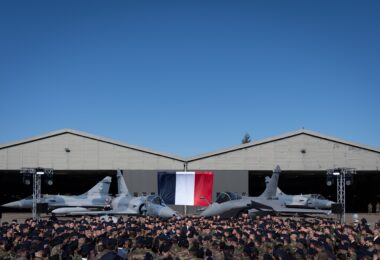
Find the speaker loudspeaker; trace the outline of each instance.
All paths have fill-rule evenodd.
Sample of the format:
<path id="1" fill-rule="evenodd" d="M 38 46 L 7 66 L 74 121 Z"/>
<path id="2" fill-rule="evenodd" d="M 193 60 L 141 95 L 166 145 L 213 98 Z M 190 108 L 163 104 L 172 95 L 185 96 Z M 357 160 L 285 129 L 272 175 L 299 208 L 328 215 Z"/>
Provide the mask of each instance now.
<path id="1" fill-rule="evenodd" d="M 337 204 L 333 204 L 332 203 L 331 208 L 332 213 L 337 214 L 342 214 L 343 212 L 343 204 L 339 204 L 335 203 Z"/>
<path id="2" fill-rule="evenodd" d="M 48 203 L 37 203 L 37 213 L 48 213 Z"/>

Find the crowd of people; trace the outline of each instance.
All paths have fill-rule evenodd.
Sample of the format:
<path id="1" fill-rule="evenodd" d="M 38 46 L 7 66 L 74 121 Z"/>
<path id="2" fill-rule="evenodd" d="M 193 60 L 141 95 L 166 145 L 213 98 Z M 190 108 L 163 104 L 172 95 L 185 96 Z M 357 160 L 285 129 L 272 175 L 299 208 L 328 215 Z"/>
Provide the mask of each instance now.
<path id="1" fill-rule="evenodd" d="M 266 259 L 380 259 L 380 223 L 370 226 L 364 218 L 358 223 L 350 225 L 336 223 L 332 220 L 270 216 L 259 216 L 254 218 L 244 215 L 238 218 L 229 219 L 194 217 L 163 219 L 145 216 L 127 216 L 116 219 L 109 217 L 104 218 L 84 216 L 80 218 L 66 219 L 51 218 L 38 222 L 32 219 L 27 219 L 21 222 L 15 221 L 2 223 L 0 231 L 0 259 L 98 259 L 102 260 L 123 259 Z"/>

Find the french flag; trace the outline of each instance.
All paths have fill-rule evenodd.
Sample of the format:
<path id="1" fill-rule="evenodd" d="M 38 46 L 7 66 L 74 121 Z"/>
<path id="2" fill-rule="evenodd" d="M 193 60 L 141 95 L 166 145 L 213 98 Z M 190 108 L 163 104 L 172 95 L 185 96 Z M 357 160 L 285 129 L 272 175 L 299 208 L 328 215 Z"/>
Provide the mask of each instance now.
<path id="1" fill-rule="evenodd" d="M 181 205 L 204 206 L 208 206 L 212 200 L 213 182 L 213 172 L 158 172 L 158 193 L 167 204 Z"/>

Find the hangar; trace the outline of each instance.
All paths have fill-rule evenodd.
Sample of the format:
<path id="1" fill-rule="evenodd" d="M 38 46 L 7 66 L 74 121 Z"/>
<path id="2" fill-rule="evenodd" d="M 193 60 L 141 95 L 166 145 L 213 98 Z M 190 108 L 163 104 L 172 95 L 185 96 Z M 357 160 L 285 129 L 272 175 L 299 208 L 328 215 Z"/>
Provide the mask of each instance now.
<path id="1" fill-rule="evenodd" d="M 370 202 L 374 205 L 380 201 L 380 149 L 350 142 L 327 136 L 304 129 L 214 152 L 188 158 L 167 154 L 70 129 L 65 129 L 0 146 L 0 204 L 31 195 L 33 187 L 22 185 L 21 167 L 41 167 L 54 169 L 54 184 L 50 186 L 43 184 L 41 192 L 53 194 L 79 194 L 84 192 L 105 176 L 115 177 L 115 169 L 123 169 L 129 190 L 136 195 L 157 193 L 157 179 L 156 175 L 158 171 L 214 171 L 214 190 L 213 199 L 220 191 L 233 191 L 252 196 L 259 195 L 264 189 L 264 177 L 270 175 L 275 165 L 280 165 L 282 172 L 278 186 L 287 194 L 312 193 L 320 193 L 332 200 L 336 200 L 336 186 L 326 186 L 326 169 L 344 167 L 357 169 L 353 185 L 346 188 L 347 212 L 366 212 Z M 116 193 L 116 186 L 114 180 L 110 193 Z"/>

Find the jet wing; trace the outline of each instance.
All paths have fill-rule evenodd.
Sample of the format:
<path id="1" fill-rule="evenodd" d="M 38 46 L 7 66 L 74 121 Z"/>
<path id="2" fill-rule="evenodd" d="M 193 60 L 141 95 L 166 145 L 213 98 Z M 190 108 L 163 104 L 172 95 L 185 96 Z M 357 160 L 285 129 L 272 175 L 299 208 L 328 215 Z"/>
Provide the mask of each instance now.
<path id="1" fill-rule="evenodd" d="M 136 211 L 135 211 L 128 209 L 123 209 L 107 210 L 109 211 L 104 210 L 100 211 L 82 210 L 77 210 L 73 209 L 75 210 L 68 210 L 64 212 L 60 211 L 55 211 L 57 212 L 52 211 L 52 212 L 57 214 L 72 215 L 116 215 L 137 215 L 140 214 Z"/>
<path id="2" fill-rule="evenodd" d="M 240 212 L 242 212 L 250 208 L 249 206 L 244 206 L 242 207 L 235 207 L 224 211 L 219 214 L 222 218 L 229 218 L 238 216 Z"/>
<path id="3" fill-rule="evenodd" d="M 290 213 L 307 214 L 317 214 L 330 215 L 332 211 L 328 210 L 311 209 L 297 208 L 284 208 L 282 209 L 276 210 L 277 212 Z"/>
<path id="4" fill-rule="evenodd" d="M 53 210 L 53 213 L 65 215 L 76 215 L 74 216 L 83 215 L 92 215 L 96 216 L 105 215 L 142 215 L 139 211 L 128 208 L 110 210 L 106 211 L 107 210 L 97 211 L 85 210 L 81 210 L 81 208 L 72 209 L 66 208 L 67 210 L 60 209 L 58 212 L 58 210 L 54 212 Z M 182 216 L 176 212 L 168 207 L 163 207 L 159 209 L 157 208 L 152 208 L 151 210 L 147 210 L 143 215 L 154 216 L 163 218 L 180 217 Z"/>
<path id="5" fill-rule="evenodd" d="M 252 201 L 248 204 L 243 200 L 241 201 L 238 202 L 240 203 L 234 202 L 235 207 L 229 209 L 220 214 L 220 216 L 226 218 L 233 217 L 237 217 L 241 212 L 245 212 L 250 210 L 251 209 L 259 211 L 264 211 L 269 212 L 274 211 L 272 207 L 266 205 L 258 202 Z"/>
<path id="6" fill-rule="evenodd" d="M 250 209 L 247 211 L 251 214 L 262 212 L 286 213 L 293 214 L 320 214 L 327 215 L 331 214 L 331 211 L 327 210 L 314 209 L 296 208 L 289 208 L 285 206 L 280 205 L 279 203 L 270 201 L 269 200 L 265 202 L 261 202 L 253 201 L 252 200 Z"/>
<path id="7" fill-rule="evenodd" d="M 201 212 L 200 215 L 203 216 L 207 217 L 211 216 L 215 216 L 217 215 L 223 218 L 227 218 L 234 217 L 238 216 L 241 212 L 244 212 L 252 208 L 251 201 L 252 200 L 246 199 L 240 199 L 236 200 L 232 200 L 219 203 L 216 202 L 210 205 Z"/>

